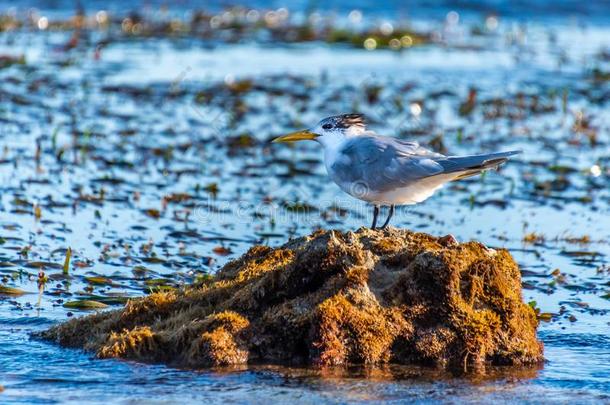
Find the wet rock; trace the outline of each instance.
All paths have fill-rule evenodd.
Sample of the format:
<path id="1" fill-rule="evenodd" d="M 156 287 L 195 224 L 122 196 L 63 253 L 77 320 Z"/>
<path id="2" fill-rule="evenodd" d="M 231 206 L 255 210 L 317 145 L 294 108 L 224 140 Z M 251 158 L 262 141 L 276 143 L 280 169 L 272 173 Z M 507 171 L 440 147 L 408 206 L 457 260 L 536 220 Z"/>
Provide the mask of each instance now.
<path id="1" fill-rule="evenodd" d="M 68 321 L 43 332 L 42 337 L 66 346 L 85 348 L 102 358 L 115 357 L 190 367 L 201 367 L 255 363 L 303 363 L 322 366 L 335 365 L 397 363 L 480 369 L 486 365 L 520 365 L 542 362 L 542 343 L 536 339 L 537 320 L 533 309 L 522 302 L 519 268 L 507 251 L 488 249 L 478 242 L 454 243 L 425 234 L 395 229 L 380 231 L 361 229 L 356 232 L 319 231 L 309 236 L 293 240 L 278 248 L 255 246 L 240 258 L 225 265 L 215 277 L 178 291 L 158 292 L 143 298 L 129 301 L 123 309 L 99 313 Z"/>

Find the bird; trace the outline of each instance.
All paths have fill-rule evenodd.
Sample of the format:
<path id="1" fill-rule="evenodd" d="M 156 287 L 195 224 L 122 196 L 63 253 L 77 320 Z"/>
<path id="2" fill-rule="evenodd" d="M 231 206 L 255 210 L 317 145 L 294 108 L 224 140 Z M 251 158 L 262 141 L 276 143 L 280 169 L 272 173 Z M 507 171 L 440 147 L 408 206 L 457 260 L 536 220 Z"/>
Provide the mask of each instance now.
<path id="1" fill-rule="evenodd" d="M 389 224 L 397 205 L 411 205 L 423 202 L 446 183 L 467 178 L 497 167 L 506 162 L 512 156 L 522 152 L 518 150 L 463 156 L 448 156 L 434 152 L 413 142 L 392 137 L 379 135 L 367 128 L 363 114 L 350 113 L 332 116 L 322 119 L 314 127 L 286 134 L 273 139 L 273 143 L 313 140 L 322 146 L 324 154 L 324 163 L 329 177 L 345 192 L 353 197 L 373 205 L 373 220 L 371 229 L 376 229 L 381 206 L 389 207 L 388 215 L 381 229 L 385 229 Z"/>

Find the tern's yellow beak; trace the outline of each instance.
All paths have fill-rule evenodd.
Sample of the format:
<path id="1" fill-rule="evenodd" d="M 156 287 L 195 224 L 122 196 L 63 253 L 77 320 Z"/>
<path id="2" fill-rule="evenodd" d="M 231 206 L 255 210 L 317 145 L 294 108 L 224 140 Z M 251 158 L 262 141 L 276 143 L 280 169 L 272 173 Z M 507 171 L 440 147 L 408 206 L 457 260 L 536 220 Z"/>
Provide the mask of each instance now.
<path id="1" fill-rule="evenodd" d="M 273 143 L 288 142 L 293 142 L 303 140 L 311 140 L 315 139 L 318 135 L 308 130 L 301 130 L 284 135 L 276 138 L 272 141 Z"/>

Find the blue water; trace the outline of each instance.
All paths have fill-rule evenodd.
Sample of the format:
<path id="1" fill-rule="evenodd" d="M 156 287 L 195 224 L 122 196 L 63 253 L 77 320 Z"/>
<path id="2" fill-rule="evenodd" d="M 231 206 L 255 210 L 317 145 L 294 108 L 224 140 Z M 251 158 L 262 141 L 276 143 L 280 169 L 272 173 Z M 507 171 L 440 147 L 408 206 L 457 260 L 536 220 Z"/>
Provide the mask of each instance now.
<path id="1" fill-rule="evenodd" d="M 288 8 L 291 12 L 304 13 L 314 10 L 329 13 L 346 14 L 355 9 L 363 12 L 365 16 L 382 17 L 393 19 L 400 18 L 436 19 L 444 18 L 449 11 L 457 11 L 468 18 L 474 18 L 490 14 L 494 14 L 520 21 L 565 21 L 571 18 L 584 18 L 603 23 L 610 10 L 610 5 L 607 1 L 543 0 L 530 1 L 520 0 L 516 1 L 498 0 L 458 0 L 408 1 L 392 0 L 381 2 L 374 2 L 366 0 L 337 0 L 325 1 L 299 0 L 288 2 L 277 0 L 254 0 L 246 3 L 250 8 L 269 9 Z M 40 0 L 36 1 L 18 0 L 10 1 L 2 0 L 0 5 L 25 9 L 35 7 L 50 13 L 60 15 L 72 12 L 78 3 L 85 11 L 104 10 L 116 12 L 156 10 L 162 5 L 175 12 L 202 9 L 218 12 L 228 5 L 240 4 L 218 0 L 206 1 L 203 5 L 187 0 L 137 0 L 133 1 L 101 0 L 82 0 L 78 2 L 71 0 Z"/>
<path id="2" fill-rule="evenodd" d="M 604 369 L 610 360 L 610 338 L 602 335 L 588 335 L 583 338 L 591 344 L 582 346 L 583 336 L 560 335 L 553 333 L 543 333 L 542 337 L 546 344 L 546 357 L 562 359 L 550 360 L 541 368 L 502 371 L 477 379 L 444 375 L 420 369 L 404 367 L 389 367 L 371 372 L 361 369 L 316 371 L 312 370 L 276 367 L 254 367 L 247 369 L 192 371 L 112 360 L 93 360 L 78 350 L 64 349 L 44 343 L 28 340 L 27 332 L 31 329 L 23 324 L 36 324 L 40 327 L 51 325 L 50 321 L 41 318 L 31 321 L 13 320 L 14 327 L 3 325 L 0 334 L 3 344 L 0 350 L 0 361 L 6 391 L 2 394 L 3 403 L 131 403 L 143 401 L 155 403 L 177 403 L 187 401 L 211 401 L 215 403 L 266 403 L 270 401 L 310 403 L 317 402 L 328 403 L 402 401 L 428 402 L 433 401 L 522 401 L 534 403 L 551 401 L 556 402 L 600 403 L 610 400 L 610 382 Z"/>
<path id="3" fill-rule="evenodd" d="M 2 284 L 24 290 L 24 296 L 0 296 L 0 403 L 175 403 L 188 401 L 336 403 L 359 402 L 554 402 L 593 403 L 610 402 L 610 269 L 610 84 L 591 81 L 592 68 L 609 71 L 610 22 L 602 17 L 610 12 L 608 2 L 415 2 L 404 8 L 401 2 L 385 2 L 383 7 L 358 1 L 320 3 L 317 8 L 345 15 L 356 7 L 370 20 L 410 17 L 445 36 L 445 42 L 403 52 L 373 51 L 317 43 L 289 45 L 246 41 L 236 44 L 162 38 L 112 42 L 96 60 L 88 43 L 72 52 L 60 51 L 72 33 L 27 30 L 0 33 L 0 55 L 25 55 L 27 68 L 14 66 L 0 70 L 0 253 Z M 545 345 L 545 364 L 536 368 L 490 370 L 488 376 L 454 376 L 425 369 L 393 366 L 380 369 L 321 370 L 274 367 L 192 371 L 113 360 L 97 360 L 78 350 L 66 349 L 30 338 L 31 333 L 82 313 L 62 306 L 67 301 L 94 297 L 109 303 L 145 294 L 151 279 L 177 287 L 245 252 L 254 243 L 280 244 L 289 236 L 307 234 L 317 227 L 351 229 L 370 223 L 370 207 L 347 197 L 327 180 L 317 146 L 269 147 L 266 141 L 272 136 L 332 114 L 355 109 L 367 113 L 377 131 L 429 143 L 440 134 L 445 148 L 456 154 L 495 149 L 523 149 L 524 153 L 499 172 L 446 188 L 422 205 L 398 210 L 394 225 L 441 235 L 450 232 L 460 240 L 476 239 L 511 251 L 523 270 L 524 300 L 553 315 L 550 322 L 541 322 L 538 335 Z M 456 111 L 471 87 L 477 87 L 479 100 L 508 99 L 518 105 L 523 96 L 534 95 L 553 111 L 510 118 L 491 118 L 492 108 L 463 118 Z M 198 92 L 246 77 L 264 86 L 281 90 L 279 97 L 256 91 L 243 97 L 250 110 L 236 123 L 223 100 L 202 104 L 193 101 Z M 73 1 L 1 2 L 0 12 L 10 5 L 22 14 L 27 6 L 37 6 L 40 14 L 59 18 L 73 13 Z M 90 15 L 102 8 L 118 13 L 139 7 L 140 3 L 82 1 Z M 498 29 L 481 37 L 471 34 L 472 25 L 481 25 L 489 12 L 498 13 Z M 236 150 L 227 146 L 227 139 L 245 132 L 253 135 L 257 147 Z M 298 214 L 281 209 L 285 202 L 312 203 L 318 210 Z M 384 87 L 379 104 L 367 104 L 364 89 L 376 84 Z M 36 262 L 56 264 L 44 269 L 50 281 L 39 291 Z M 190 202 L 162 204 L 163 198 L 173 193 L 191 193 Z M 460 23 L 447 32 L 445 17 L 451 9 L 460 12 Z M 69 277 L 61 269 L 67 246 L 74 252 Z M 559 179 L 552 167 L 567 167 L 567 186 L 547 181 Z M 189 2 L 166 2 L 177 15 L 192 7 Z M 522 241 L 531 232 L 545 236 L 537 245 Z M 92 276 L 112 278 L 112 283 L 101 285 L 90 282 Z M 397 96 L 407 108 L 400 112 L 391 101 Z M 290 9 L 302 13 L 307 2 L 296 2 Z M 219 245 L 231 251 L 226 257 L 213 252 Z M 215 195 L 202 190 L 212 183 L 219 188 Z M 93 32 L 90 43 L 104 38 L 104 33 Z M 257 2 L 262 6 L 281 7 L 280 2 Z M 341 217 L 332 213 L 337 205 L 347 213 Z M 41 217 L 36 219 L 33 203 L 41 207 Z M 145 89 L 150 96 L 124 91 Z M 295 168 L 302 174 L 281 177 Z M 148 10 L 156 10 L 155 2 L 146 2 Z M 587 235 L 587 243 L 572 241 Z M 597 143 L 589 141 L 592 128 Z M 74 131 L 80 135 L 74 148 Z"/>

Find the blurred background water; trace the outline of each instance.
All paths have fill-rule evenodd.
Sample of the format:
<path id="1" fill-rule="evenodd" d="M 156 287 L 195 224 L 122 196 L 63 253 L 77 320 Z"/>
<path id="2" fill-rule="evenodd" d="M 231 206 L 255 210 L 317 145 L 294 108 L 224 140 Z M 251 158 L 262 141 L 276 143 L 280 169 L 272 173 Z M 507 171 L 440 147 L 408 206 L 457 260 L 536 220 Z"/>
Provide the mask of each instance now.
<path id="1" fill-rule="evenodd" d="M 585 2 L 574 0 L 561 0 L 557 1 L 545 0 L 528 1 L 486 0 L 442 0 L 424 1 L 420 0 L 410 1 L 391 0 L 380 3 L 366 0 L 337 0 L 327 1 L 297 0 L 289 2 L 282 1 L 254 0 L 243 4 L 218 0 L 207 1 L 203 4 L 187 0 L 167 1 L 158 0 L 120 1 L 87 0 L 79 2 L 82 7 L 92 10 L 106 10 L 112 12 L 123 12 L 127 11 L 166 8 L 173 13 L 187 12 L 194 9 L 203 9 L 213 12 L 223 11 L 227 6 L 242 5 L 254 9 L 271 9 L 288 8 L 292 12 L 305 14 L 311 11 L 334 12 L 340 15 L 345 15 L 354 10 L 359 10 L 368 16 L 392 18 L 407 16 L 425 19 L 444 18 L 449 11 L 457 11 L 463 16 L 475 19 L 487 13 L 492 13 L 515 20 L 545 22 L 549 19 L 563 20 L 571 18 L 581 18 L 597 20 L 603 24 L 610 7 L 606 1 L 595 1 Z M 18 0 L 1 2 L 7 7 L 13 6 L 22 9 L 33 7 L 58 15 L 67 15 L 73 12 L 77 2 L 70 0 L 43 0 L 37 1 Z"/>
<path id="2" fill-rule="evenodd" d="M 492 1 L 376 2 L 358 1 L 303 2 L 255 1 L 239 9 L 227 9 L 224 2 L 209 2 L 41 1 L 20 1 L 0 2 L 0 269 L 0 399 L 1 403 L 109 402 L 181 402 L 191 400 L 247 402 L 289 401 L 310 402 L 456 401 L 603 402 L 610 401 L 610 271 L 608 264 L 610 233 L 610 3 L 603 1 Z M 354 229 L 370 223 L 369 207 L 342 194 L 326 177 L 318 145 L 270 146 L 271 137 L 316 122 L 324 116 L 355 111 L 364 112 L 377 132 L 417 141 L 443 153 L 456 154 L 519 148 L 525 152 L 497 173 L 450 185 L 422 205 L 400 209 L 394 225 L 440 235 L 452 233 L 460 240 L 478 239 L 490 246 L 508 248 L 521 265 L 525 300 L 538 309 L 547 363 L 536 369 L 491 371 L 485 377 L 451 376 L 424 369 L 399 367 L 326 371 L 268 367 L 235 370 L 189 371 L 110 360 L 93 360 L 91 355 L 31 339 L 30 333 L 85 312 L 84 301 L 111 308 L 156 289 L 178 287 L 214 271 L 255 243 L 277 245 L 318 228 Z M 314 37 L 300 36 L 296 27 L 310 27 Z M 201 10 L 203 31 L 196 30 L 197 10 Z M 344 29 L 359 34 L 341 42 Z"/>

